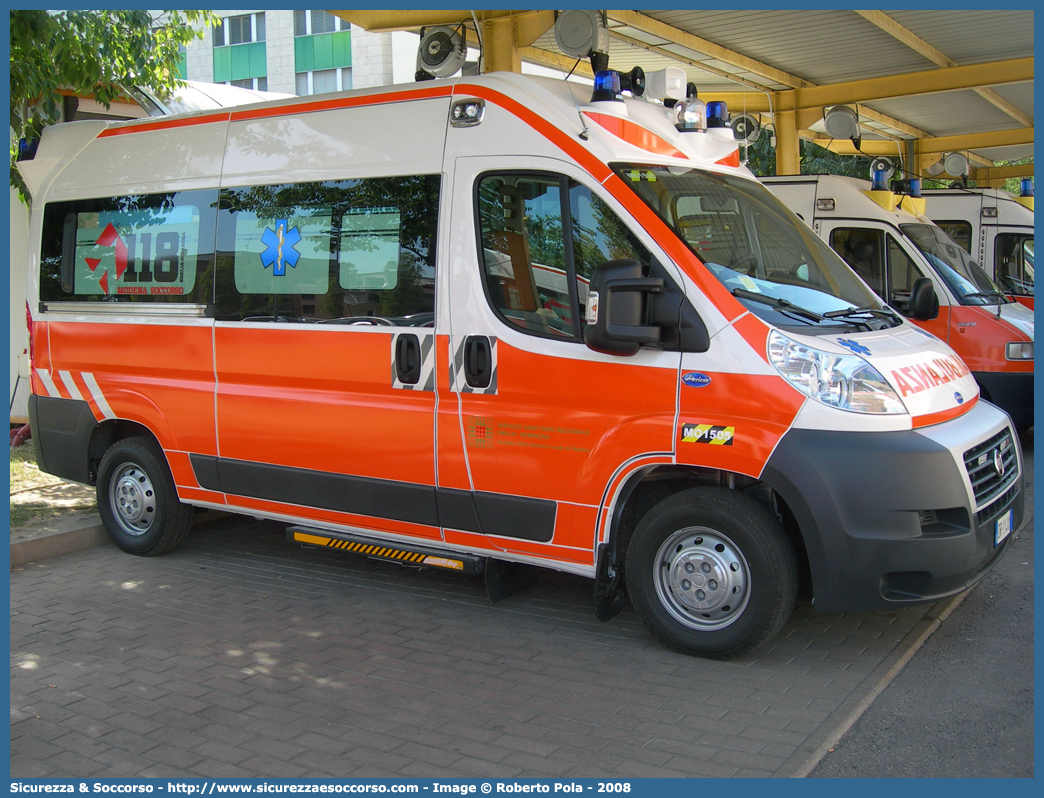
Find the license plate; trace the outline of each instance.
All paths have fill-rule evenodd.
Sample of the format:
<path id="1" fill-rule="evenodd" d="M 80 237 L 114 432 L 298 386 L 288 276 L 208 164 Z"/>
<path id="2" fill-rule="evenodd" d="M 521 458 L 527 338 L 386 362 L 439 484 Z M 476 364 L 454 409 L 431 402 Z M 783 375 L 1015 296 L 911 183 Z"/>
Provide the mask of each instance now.
<path id="1" fill-rule="evenodd" d="M 995 547 L 1002 542 L 1009 536 L 1012 530 L 1013 510 L 1009 510 L 995 522 Z"/>

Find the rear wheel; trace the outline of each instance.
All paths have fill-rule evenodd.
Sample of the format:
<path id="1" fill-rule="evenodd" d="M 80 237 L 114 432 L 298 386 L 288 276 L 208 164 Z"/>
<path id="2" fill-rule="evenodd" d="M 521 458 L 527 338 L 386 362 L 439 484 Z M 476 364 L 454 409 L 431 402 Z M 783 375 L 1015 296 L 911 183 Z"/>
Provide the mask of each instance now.
<path id="1" fill-rule="evenodd" d="M 127 552 L 144 556 L 154 556 L 170 551 L 182 542 L 192 525 L 193 510 L 178 500 L 174 482 L 162 452 L 154 442 L 144 436 L 119 440 L 108 449 L 102 459 L 98 472 L 97 491 L 99 510 L 106 531 L 116 545 Z"/>
<path id="2" fill-rule="evenodd" d="M 723 488 L 692 488 L 654 505 L 638 525 L 628 548 L 626 564 L 627 589 L 633 605 L 642 619 L 663 642 L 680 652 L 716 658 L 730 658 L 748 652 L 775 635 L 787 620 L 795 603 L 798 580 L 797 557 L 779 521 L 767 507 L 752 498 Z"/>

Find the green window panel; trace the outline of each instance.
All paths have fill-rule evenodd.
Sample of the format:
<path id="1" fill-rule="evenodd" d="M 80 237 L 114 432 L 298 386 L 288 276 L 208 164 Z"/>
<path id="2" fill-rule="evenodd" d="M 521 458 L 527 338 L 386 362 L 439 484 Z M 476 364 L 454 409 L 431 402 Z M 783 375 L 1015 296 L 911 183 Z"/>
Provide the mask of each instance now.
<path id="1" fill-rule="evenodd" d="M 333 33 L 296 37 L 295 42 L 295 72 L 305 72 L 351 66 L 351 40 L 350 31 L 339 31 Z"/>
<path id="2" fill-rule="evenodd" d="M 265 42 L 252 43 L 214 48 L 214 81 L 218 83 L 252 78 L 263 77 L 267 76 L 267 64 Z"/>

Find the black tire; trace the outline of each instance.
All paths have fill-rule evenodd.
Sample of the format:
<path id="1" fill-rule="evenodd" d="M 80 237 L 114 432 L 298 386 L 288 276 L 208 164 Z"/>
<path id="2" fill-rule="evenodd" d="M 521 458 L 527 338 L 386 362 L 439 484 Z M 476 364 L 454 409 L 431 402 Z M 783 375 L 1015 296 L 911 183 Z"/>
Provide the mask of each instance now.
<path id="1" fill-rule="evenodd" d="M 708 487 L 686 490 L 656 504 L 639 522 L 628 547 L 625 570 L 628 594 L 639 616 L 666 645 L 683 653 L 719 659 L 733 658 L 752 650 L 776 635 L 794 609 L 798 584 L 798 568 L 795 552 L 778 519 L 765 505 L 752 498 L 724 488 Z"/>
<path id="2" fill-rule="evenodd" d="M 176 548 L 184 539 L 192 525 L 193 509 L 179 501 L 173 479 L 162 451 L 150 438 L 136 437 L 121 440 L 112 445 L 102 458 L 98 473 L 97 492 L 99 512 L 108 535 L 118 547 L 127 552 L 142 556 L 157 556 Z"/>

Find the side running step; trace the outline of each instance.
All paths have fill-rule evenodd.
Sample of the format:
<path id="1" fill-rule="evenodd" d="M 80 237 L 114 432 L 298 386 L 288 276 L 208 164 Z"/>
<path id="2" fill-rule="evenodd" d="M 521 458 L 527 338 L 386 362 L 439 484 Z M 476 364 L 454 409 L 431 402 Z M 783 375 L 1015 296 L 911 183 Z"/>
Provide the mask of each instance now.
<path id="1" fill-rule="evenodd" d="M 307 546 L 321 547 L 360 554 L 372 558 L 417 567 L 433 567 L 468 575 L 482 575 L 485 589 L 490 602 L 495 603 L 534 584 L 542 569 L 532 566 L 454 552 L 447 552 L 421 546 L 391 546 L 384 542 L 356 535 L 291 525 L 287 530 L 287 540 Z"/>
<path id="2" fill-rule="evenodd" d="M 292 525 L 287 531 L 287 537 L 291 542 L 357 553 L 373 558 L 418 567 L 436 567 L 468 575 L 479 575 L 485 571 L 485 558 L 415 546 L 389 545 L 385 542 L 355 535 Z"/>

